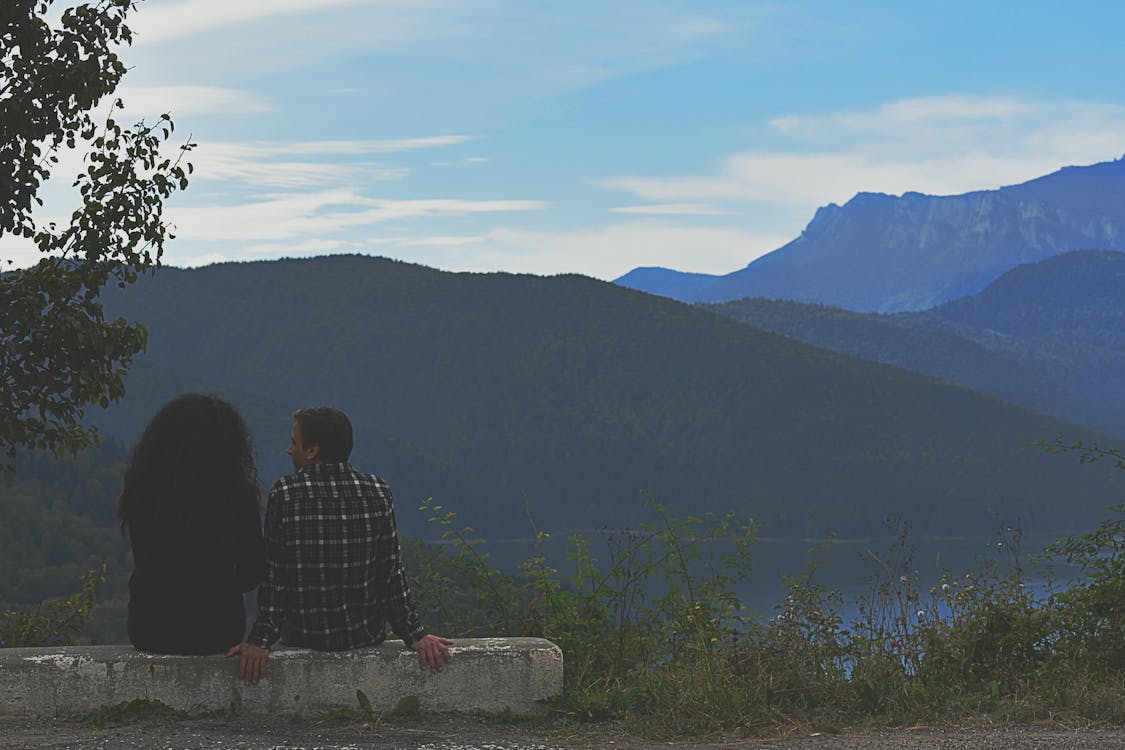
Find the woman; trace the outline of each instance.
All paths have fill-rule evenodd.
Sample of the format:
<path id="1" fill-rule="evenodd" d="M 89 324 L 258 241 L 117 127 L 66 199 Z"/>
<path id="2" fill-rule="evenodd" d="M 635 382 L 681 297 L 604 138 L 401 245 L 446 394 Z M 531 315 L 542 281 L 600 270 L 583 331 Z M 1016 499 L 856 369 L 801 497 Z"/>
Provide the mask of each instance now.
<path id="1" fill-rule="evenodd" d="M 128 632 L 130 642 L 139 650 L 175 654 L 220 654 L 244 639 L 246 618 L 242 595 L 262 581 L 265 562 L 258 507 L 259 491 L 247 427 L 235 407 L 218 397 L 187 393 L 168 402 L 150 421 L 132 455 L 117 511 L 123 529 L 129 532 L 135 567 L 129 583 Z"/>

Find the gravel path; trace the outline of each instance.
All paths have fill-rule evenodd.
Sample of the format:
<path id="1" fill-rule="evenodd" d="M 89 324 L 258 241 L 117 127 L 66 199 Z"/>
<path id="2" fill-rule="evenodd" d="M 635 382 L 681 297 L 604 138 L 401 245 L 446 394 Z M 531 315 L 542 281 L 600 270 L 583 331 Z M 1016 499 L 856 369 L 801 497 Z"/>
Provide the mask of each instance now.
<path id="1" fill-rule="evenodd" d="M 1055 750 L 1125 750 L 1125 728 L 1101 727 L 1075 729 L 1056 726 L 1007 726 L 906 729 L 761 739 L 726 739 L 665 743 L 616 736 L 607 727 L 583 727 L 572 732 L 547 725 L 528 724 L 500 725 L 485 724 L 468 717 L 438 717 L 414 719 L 407 724 L 369 724 L 335 721 L 301 721 L 244 717 L 179 720 L 139 720 L 123 726 L 98 728 L 79 721 L 54 720 L 0 719 L 0 749 L 39 748 L 46 750 L 357 750 L 583 750 L 600 747 L 609 750 Z"/>

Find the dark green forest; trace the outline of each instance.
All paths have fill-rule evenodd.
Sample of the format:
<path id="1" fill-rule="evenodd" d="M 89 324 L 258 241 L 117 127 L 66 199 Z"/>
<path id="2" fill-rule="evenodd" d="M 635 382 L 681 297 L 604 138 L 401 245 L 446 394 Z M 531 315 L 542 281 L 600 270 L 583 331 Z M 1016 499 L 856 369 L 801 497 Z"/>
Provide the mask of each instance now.
<path id="1" fill-rule="evenodd" d="M 99 606 L 94 624 L 86 630 L 86 636 L 96 641 L 117 642 L 123 637 L 127 582 L 131 567 L 128 545 L 116 521 L 117 502 L 128 456 L 122 445 L 109 440 L 98 447 L 87 449 L 76 457 L 59 459 L 48 453 L 22 454 L 17 476 L 0 484 L 0 557 L 0 613 L 8 610 L 31 611 L 44 600 L 69 595 L 78 589 L 81 576 L 105 562 L 108 581 L 98 589 Z"/>
<path id="2" fill-rule="evenodd" d="M 384 475 L 407 504 L 432 496 L 471 515 L 488 537 L 528 536 L 527 506 L 541 527 L 556 530 L 636 523 L 646 496 L 676 508 L 747 512 L 761 520 L 772 535 L 863 533 L 894 513 L 936 533 L 992 528 L 997 517 L 1021 517 L 1029 527 L 1049 530 L 1091 521 L 1115 497 L 1116 487 L 1026 449 L 1030 442 L 1059 435 L 1105 443 L 1105 437 L 930 378 L 825 351 L 715 315 L 707 310 L 586 278 L 448 273 L 379 258 L 336 255 L 317 259 L 219 265 L 193 270 L 166 269 L 106 298 L 107 311 L 147 323 L 150 349 L 133 369 L 125 401 L 95 421 L 128 445 L 159 402 L 186 389 L 204 389 L 224 393 L 243 409 L 258 444 L 263 478 L 285 473 L 288 415 L 296 406 L 328 402 L 350 413 L 357 428 L 356 464 Z"/>

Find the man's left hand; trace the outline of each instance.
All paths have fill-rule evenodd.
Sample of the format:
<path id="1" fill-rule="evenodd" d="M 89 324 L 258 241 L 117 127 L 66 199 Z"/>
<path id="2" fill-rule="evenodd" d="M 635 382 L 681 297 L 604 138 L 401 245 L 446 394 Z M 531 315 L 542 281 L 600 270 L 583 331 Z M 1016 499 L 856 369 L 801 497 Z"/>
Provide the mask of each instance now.
<path id="1" fill-rule="evenodd" d="M 454 643 L 449 639 L 432 635 L 426 635 L 411 644 L 410 648 L 419 654 L 419 665 L 422 670 L 428 669 L 432 672 L 441 672 L 452 660 L 452 656 L 446 648 Z"/>
<path id="2" fill-rule="evenodd" d="M 256 684 L 265 674 L 269 650 L 247 643 L 242 643 L 231 648 L 227 653 L 228 657 L 238 654 L 240 658 L 239 676 L 244 680 L 247 685 Z"/>

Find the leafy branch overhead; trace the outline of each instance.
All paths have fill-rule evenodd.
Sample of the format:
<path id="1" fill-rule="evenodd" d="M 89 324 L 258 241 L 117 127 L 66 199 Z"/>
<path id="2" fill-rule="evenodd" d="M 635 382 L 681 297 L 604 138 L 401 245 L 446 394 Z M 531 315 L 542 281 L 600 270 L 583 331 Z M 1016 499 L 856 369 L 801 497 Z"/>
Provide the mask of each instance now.
<path id="1" fill-rule="evenodd" d="M 94 428 L 79 424 L 87 404 L 107 405 L 124 395 L 124 367 L 146 347 L 146 329 L 121 319 L 105 320 L 99 294 L 110 280 L 123 287 L 160 264 L 165 240 L 173 237 L 163 214 L 164 199 L 187 187 L 191 166 L 182 159 L 194 145 L 186 142 L 170 157 L 161 151 L 175 129 L 168 113 L 149 124 L 122 125 L 116 118 L 125 107 L 120 99 L 110 99 L 127 69 L 114 49 L 133 40 L 125 17 L 136 8 L 135 0 L 102 0 L 66 8 L 55 26 L 47 20 L 54 0 L 6 0 L 0 7 L 0 195 L 0 238 L 21 238 L 39 251 L 39 263 L 18 269 L 9 257 L 0 278 L 0 444 L 7 456 L 6 471 L 13 471 L 16 446 L 71 452 L 98 440 Z M 72 178 L 80 203 L 66 221 L 36 219 L 35 211 L 44 205 L 42 194 L 65 149 L 83 154 L 83 170 Z M 107 102 L 108 114 L 98 117 L 95 110 Z"/>

